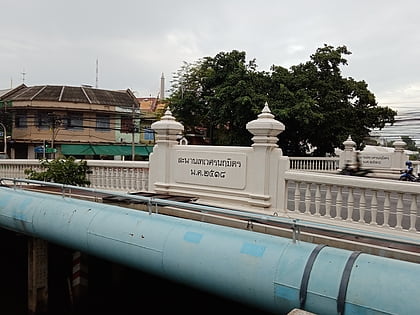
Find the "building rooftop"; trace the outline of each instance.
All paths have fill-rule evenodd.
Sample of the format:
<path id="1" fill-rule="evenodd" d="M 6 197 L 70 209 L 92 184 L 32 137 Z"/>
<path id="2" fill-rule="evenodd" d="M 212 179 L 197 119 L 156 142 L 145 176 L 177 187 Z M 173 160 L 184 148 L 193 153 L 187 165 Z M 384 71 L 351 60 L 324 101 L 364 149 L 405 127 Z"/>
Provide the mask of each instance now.
<path id="1" fill-rule="evenodd" d="M 143 97 L 141 98 L 137 98 L 138 104 L 139 102 L 140 109 L 142 113 L 154 113 L 157 111 L 165 109 L 166 103 L 161 101 L 159 98 L 155 97 Z"/>
<path id="2" fill-rule="evenodd" d="M 138 109 L 138 102 L 133 94 L 129 89 L 122 91 L 105 90 L 82 86 L 83 87 L 43 85 L 41 86 L 23 86 L 19 89 L 15 89 L 12 93 L 8 91 L 0 95 L 0 101 L 40 101 L 63 102 L 81 103 L 116 106 L 126 107 L 130 107 L 134 106 Z"/>

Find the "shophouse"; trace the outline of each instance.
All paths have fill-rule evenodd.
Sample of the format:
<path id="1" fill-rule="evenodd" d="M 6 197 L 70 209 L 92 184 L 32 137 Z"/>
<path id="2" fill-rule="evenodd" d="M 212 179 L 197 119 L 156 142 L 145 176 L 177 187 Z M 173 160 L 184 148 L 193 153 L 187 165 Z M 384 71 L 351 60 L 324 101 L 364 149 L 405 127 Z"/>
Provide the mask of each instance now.
<path id="1" fill-rule="evenodd" d="M 47 85 L 30 87 L 23 85 L 0 96 L 0 103 L 5 116 L 11 117 L 11 134 L 8 140 L 10 144 L 8 151 L 11 158 L 38 158 L 47 157 L 52 158 L 58 155 L 73 156 L 79 158 L 100 159 L 118 159 L 147 158 L 152 149 L 153 143 L 141 144 L 140 140 L 141 120 L 139 103 L 130 89 L 119 91 L 105 90 L 84 86 L 79 87 L 69 86 L 57 86 Z"/>

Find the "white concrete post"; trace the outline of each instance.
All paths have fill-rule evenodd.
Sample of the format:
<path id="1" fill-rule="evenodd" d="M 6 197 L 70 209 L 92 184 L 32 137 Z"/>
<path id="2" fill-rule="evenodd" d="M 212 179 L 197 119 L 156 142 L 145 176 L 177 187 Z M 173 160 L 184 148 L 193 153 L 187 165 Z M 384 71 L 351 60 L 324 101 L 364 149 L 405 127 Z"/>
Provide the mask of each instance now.
<path id="1" fill-rule="evenodd" d="M 400 140 L 393 142 L 394 150 L 394 155 L 393 153 L 392 163 L 391 167 L 399 169 L 404 168 L 405 162 L 408 158 L 404 151 L 406 144 L 404 141 Z"/>
<path id="2" fill-rule="evenodd" d="M 354 151 L 356 144 L 352 139 L 350 135 L 349 135 L 346 141 L 343 142 L 344 147 L 344 151 L 340 154 L 339 168 L 343 169 L 347 163 L 349 165 L 353 164 L 355 160 Z"/>
<path id="3" fill-rule="evenodd" d="M 267 207 L 273 207 L 277 209 L 283 210 L 285 206 L 285 187 L 284 172 L 289 169 L 289 158 L 283 157 L 282 151 L 277 144 L 278 140 L 277 135 L 281 133 L 285 128 L 284 124 L 274 119 L 274 114 L 273 116 L 266 102 L 262 112 L 257 119 L 247 123 L 246 128 L 253 136 L 253 153 L 249 158 L 248 172 L 250 197 L 255 202 L 255 206 L 263 201 L 267 202 Z"/>
<path id="4" fill-rule="evenodd" d="M 173 146 L 178 144 L 177 139 L 178 135 L 182 134 L 184 127 L 181 123 L 177 122 L 173 116 L 169 108 L 168 108 L 161 120 L 153 123 L 151 127 L 156 133 L 156 144 L 153 150 L 149 157 L 149 191 L 155 191 L 155 183 L 169 183 L 171 150 Z"/>

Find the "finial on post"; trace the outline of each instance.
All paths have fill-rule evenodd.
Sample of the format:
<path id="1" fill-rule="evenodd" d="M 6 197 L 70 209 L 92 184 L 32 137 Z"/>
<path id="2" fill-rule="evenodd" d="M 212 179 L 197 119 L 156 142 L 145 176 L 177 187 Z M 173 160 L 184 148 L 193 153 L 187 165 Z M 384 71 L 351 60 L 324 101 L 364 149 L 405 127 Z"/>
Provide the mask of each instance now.
<path id="1" fill-rule="evenodd" d="M 349 135 L 346 141 L 343 142 L 345 152 L 346 151 L 354 151 L 352 150 L 356 147 L 356 143 L 352 140 L 351 135 Z"/>
<path id="2" fill-rule="evenodd" d="M 169 106 L 160 120 L 155 122 L 150 127 L 155 131 L 157 135 L 156 139 L 156 143 L 170 142 L 171 143 L 177 143 L 177 136 L 184 131 L 184 126 L 180 123 L 176 121 L 175 117 L 173 117 Z"/>
<path id="3" fill-rule="evenodd" d="M 284 124 L 279 121 L 275 120 L 273 115 L 270 110 L 267 102 L 265 102 L 264 107 L 261 113 L 259 114 L 257 119 L 247 123 L 246 127 L 249 132 L 255 136 L 252 139 L 254 142 L 253 146 L 277 146 L 278 138 L 276 136 L 286 129 L 285 128 Z"/>
<path id="4" fill-rule="evenodd" d="M 395 147 L 394 151 L 397 152 L 404 152 L 405 146 L 406 148 L 407 143 L 402 140 L 402 138 L 399 138 L 401 139 L 396 141 L 393 143 L 394 149 Z"/>

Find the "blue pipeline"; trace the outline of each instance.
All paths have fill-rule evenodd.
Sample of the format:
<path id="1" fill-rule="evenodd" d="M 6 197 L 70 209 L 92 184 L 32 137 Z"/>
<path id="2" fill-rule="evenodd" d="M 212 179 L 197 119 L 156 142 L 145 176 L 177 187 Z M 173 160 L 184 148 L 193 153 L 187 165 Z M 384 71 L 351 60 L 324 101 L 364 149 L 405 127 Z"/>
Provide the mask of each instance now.
<path id="1" fill-rule="evenodd" d="M 0 187 L 0 227 L 43 239 L 150 273 L 189 285 L 278 314 L 284 314 L 296 307 L 320 314 L 420 314 L 420 264 L 413 263 L 302 242 L 294 242 L 290 239 L 201 222 L 139 211 L 116 206 Z"/>

